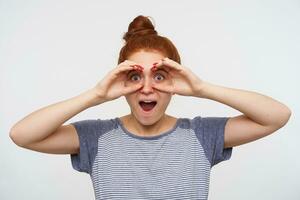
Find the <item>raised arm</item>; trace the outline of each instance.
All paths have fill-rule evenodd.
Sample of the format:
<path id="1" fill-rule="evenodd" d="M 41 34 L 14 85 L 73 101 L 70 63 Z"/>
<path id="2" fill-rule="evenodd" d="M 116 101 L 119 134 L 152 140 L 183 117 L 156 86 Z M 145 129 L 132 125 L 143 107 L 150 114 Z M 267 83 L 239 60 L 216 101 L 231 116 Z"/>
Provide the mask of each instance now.
<path id="1" fill-rule="evenodd" d="M 61 125 L 66 121 L 87 108 L 101 104 L 107 101 L 110 101 L 128 93 L 133 92 L 140 88 L 141 84 L 129 87 L 125 86 L 124 81 L 127 77 L 127 72 L 130 70 L 138 70 L 138 68 L 133 61 L 124 61 L 111 71 L 93 88 L 77 96 L 42 108 L 30 114 L 15 124 L 10 131 L 10 137 L 18 146 L 36 151 L 47 153 L 62 154 L 69 154 L 78 153 L 79 149 L 79 139 L 75 128 L 72 124 L 66 125 Z"/>
<path id="2" fill-rule="evenodd" d="M 10 133 L 10 137 L 14 142 L 16 144 L 21 147 L 43 152 L 52 153 L 76 153 L 79 147 L 79 143 L 75 128 L 71 125 L 66 125 L 62 126 L 63 123 L 84 110 L 92 106 L 97 98 L 96 94 L 93 90 L 89 90 L 77 96 L 45 107 L 35 111 L 28 115 L 18 122 L 11 128 Z"/>
<path id="3" fill-rule="evenodd" d="M 220 86 L 206 82 L 203 85 L 201 92 L 198 93 L 198 97 L 210 99 L 227 105 L 243 113 L 243 114 L 231 118 L 226 122 L 224 137 L 224 148 L 236 146 L 250 142 L 266 136 L 274 132 L 285 125 L 291 116 L 291 110 L 287 106 L 280 102 L 265 95 L 250 91 L 231 88 Z"/>
<path id="4" fill-rule="evenodd" d="M 161 68 L 166 68 L 173 79 L 173 84 L 168 86 L 153 85 L 156 88 L 163 91 L 186 96 L 193 96 L 213 100 L 227 105 L 243 113 L 243 114 L 231 118 L 226 122 L 224 137 L 224 148 L 236 146 L 250 142 L 266 136 L 274 132 L 286 124 L 291 115 L 291 111 L 287 106 L 280 102 L 265 95 L 254 92 L 220 86 L 204 81 L 198 77 L 188 68 L 168 58 L 164 58 L 153 66 L 154 69 Z"/>

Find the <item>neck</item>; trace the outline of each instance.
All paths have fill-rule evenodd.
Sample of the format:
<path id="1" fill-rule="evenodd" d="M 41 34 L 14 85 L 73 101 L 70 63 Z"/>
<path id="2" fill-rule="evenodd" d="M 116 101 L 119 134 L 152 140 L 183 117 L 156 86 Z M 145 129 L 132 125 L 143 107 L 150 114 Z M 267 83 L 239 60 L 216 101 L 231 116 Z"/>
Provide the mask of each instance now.
<path id="1" fill-rule="evenodd" d="M 145 125 L 141 124 L 132 114 L 130 115 L 125 116 L 124 120 L 127 125 L 127 129 L 132 132 L 139 133 L 139 135 L 146 136 L 151 136 L 156 135 L 161 132 L 165 131 L 166 127 L 165 126 L 169 127 L 170 122 L 172 117 L 168 115 L 164 114 L 163 117 L 153 124 L 149 125 Z"/>

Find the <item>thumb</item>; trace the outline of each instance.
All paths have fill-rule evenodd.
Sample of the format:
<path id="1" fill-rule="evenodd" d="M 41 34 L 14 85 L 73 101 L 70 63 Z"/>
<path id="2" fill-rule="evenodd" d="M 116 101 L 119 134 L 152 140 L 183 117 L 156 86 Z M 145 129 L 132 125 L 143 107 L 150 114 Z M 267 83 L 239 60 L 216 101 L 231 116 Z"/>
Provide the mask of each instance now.
<path id="1" fill-rule="evenodd" d="M 167 85 L 162 85 L 154 84 L 153 87 L 154 88 L 158 90 L 163 92 L 172 93 L 173 94 L 174 93 L 173 89 L 174 90 L 173 86 Z"/>
<path id="2" fill-rule="evenodd" d="M 133 86 L 130 86 L 124 87 L 123 92 L 124 94 L 128 94 L 134 92 L 142 87 L 142 86 L 141 82 L 140 84 L 137 84 Z"/>

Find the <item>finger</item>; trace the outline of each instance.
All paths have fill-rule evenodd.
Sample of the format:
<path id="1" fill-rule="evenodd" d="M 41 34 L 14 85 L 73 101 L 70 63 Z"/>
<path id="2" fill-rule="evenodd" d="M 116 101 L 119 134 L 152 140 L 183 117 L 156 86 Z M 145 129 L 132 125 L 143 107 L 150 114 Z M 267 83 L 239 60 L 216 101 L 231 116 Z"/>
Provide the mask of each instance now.
<path id="1" fill-rule="evenodd" d="M 137 63 L 133 61 L 129 60 L 125 60 L 123 63 L 126 65 L 133 65 L 139 67 L 139 68 L 144 69 L 144 67 L 143 67 Z"/>
<path id="2" fill-rule="evenodd" d="M 135 70 L 141 71 L 145 70 L 143 69 L 145 68 L 140 65 L 134 62 L 129 60 L 126 60 L 120 64 L 119 65 L 118 67 L 129 66 L 133 66 Z"/>
<path id="3" fill-rule="evenodd" d="M 183 70 L 183 67 L 178 63 L 172 60 L 167 57 L 164 58 L 155 63 L 153 63 L 153 67 L 150 69 L 154 71 L 158 69 L 159 68 L 165 67 L 165 66 L 175 70 L 179 71 Z"/>
<path id="4" fill-rule="evenodd" d="M 122 72 L 128 70 L 130 70 L 130 68 L 127 67 L 131 67 L 131 71 L 132 70 L 136 70 L 141 72 L 145 69 L 140 65 L 133 63 L 135 62 L 127 61 L 129 62 L 124 62 L 117 67 L 116 69 L 120 70 L 121 68 L 121 71 L 116 71 L 118 72 Z"/>
<path id="5" fill-rule="evenodd" d="M 165 85 L 163 86 L 156 84 L 154 84 L 153 87 L 154 88 L 160 91 L 168 93 L 174 93 L 174 87 L 169 85 Z"/>
<path id="6" fill-rule="evenodd" d="M 145 69 L 140 65 L 131 65 L 129 66 L 133 66 L 135 70 L 141 71 L 141 72 Z"/>
<path id="7" fill-rule="evenodd" d="M 117 75 L 124 72 L 136 69 L 133 67 L 135 66 L 132 66 L 128 65 L 130 66 L 125 65 L 123 66 L 121 66 L 117 68 L 114 70 L 114 74 Z"/>
<path id="8" fill-rule="evenodd" d="M 123 91 L 124 95 L 129 94 L 134 92 L 142 87 L 142 84 L 136 84 L 136 85 L 128 87 L 125 87 Z"/>

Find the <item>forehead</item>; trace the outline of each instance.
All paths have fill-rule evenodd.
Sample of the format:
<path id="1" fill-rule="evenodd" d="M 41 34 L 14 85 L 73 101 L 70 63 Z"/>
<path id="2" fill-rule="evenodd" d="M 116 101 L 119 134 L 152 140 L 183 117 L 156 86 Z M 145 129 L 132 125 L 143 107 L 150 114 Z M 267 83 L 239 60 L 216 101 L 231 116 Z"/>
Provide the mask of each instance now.
<path id="1" fill-rule="evenodd" d="M 163 54 L 157 51 L 151 50 L 153 51 L 148 51 L 143 50 L 136 52 L 132 54 L 128 57 L 128 60 L 130 60 L 137 63 L 138 64 L 140 64 L 144 67 L 152 67 L 152 65 L 155 61 L 156 62 L 165 57 Z"/>

